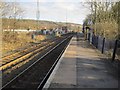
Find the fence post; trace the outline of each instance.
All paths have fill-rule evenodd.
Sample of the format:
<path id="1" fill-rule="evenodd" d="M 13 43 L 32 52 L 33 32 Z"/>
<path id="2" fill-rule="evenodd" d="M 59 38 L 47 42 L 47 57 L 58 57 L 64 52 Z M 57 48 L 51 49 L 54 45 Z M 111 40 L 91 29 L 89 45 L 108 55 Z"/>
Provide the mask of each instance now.
<path id="1" fill-rule="evenodd" d="M 112 57 L 112 61 L 116 60 L 115 59 L 115 55 L 117 50 L 117 46 L 118 40 L 117 41 L 116 39 L 115 44 Z"/>
<path id="2" fill-rule="evenodd" d="M 88 33 L 88 40 L 90 43 L 90 33 Z"/>
<path id="3" fill-rule="evenodd" d="M 95 44 L 96 48 L 98 48 L 98 38 L 100 37 L 96 36 L 96 44 L 95 42 L 96 46 Z"/>
<path id="4" fill-rule="evenodd" d="M 103 38 L 102 49 L 102 55 L 104 52 L 104 48 L 105 42 L 105 38 Z"/>

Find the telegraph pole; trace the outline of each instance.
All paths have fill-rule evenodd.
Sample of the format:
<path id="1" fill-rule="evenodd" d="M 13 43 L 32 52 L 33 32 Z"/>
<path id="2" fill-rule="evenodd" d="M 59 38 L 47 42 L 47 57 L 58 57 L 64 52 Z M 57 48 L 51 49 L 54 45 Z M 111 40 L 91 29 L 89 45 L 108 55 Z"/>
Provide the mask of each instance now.
<path id="1" fill-rule="evenodd" d="M 66 24 L 65 28 L 68 33 L 67 29 L 68 31 L 67 22 L 68 16 L 67 7 L 66 9 Z"/>
<path id="2" fill-rule="evenodd" d="M 14 16 L 13 28 L 13 33 L 14 33 L 16 21 L 16 7 L 15 3 L 16 5 L 16 0 L 14 0 L 13 5 L 14 5 L 13 8 L 14 13 L 13 18 Z"/>
<path id="3" fill-rule="evenodd" d="M 39 22 L 40 14 L 39 5 L 39 1 L 41 0 L 37 0 L 37 6 L 36 17 L 37 21 L 36 19 L 37 23 L 37 30 L 39 30 Z"/>
<path id="4" fill-rule="evenodd" d="M 66 9 L 66 27 L 67 25 L 67 7 Z"/>

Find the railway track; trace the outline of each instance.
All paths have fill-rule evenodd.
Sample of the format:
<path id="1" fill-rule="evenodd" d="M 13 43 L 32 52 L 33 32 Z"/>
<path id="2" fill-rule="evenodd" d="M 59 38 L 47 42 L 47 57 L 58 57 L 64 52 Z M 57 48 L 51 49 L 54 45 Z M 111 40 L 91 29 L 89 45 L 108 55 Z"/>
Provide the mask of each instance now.
<path id="1" fill-rule="evenodd" d="M 42 56 L 42 52 L 43 53 L 49 49 L 57 43 L 55 42 L 59 42 L 58 41 L 63 39 L 65 37 L 60 37 L 62 38 L 56 38 L 52 40 L 49 40 L 49 43 L 40 44 L 40 46 L 38 45 L 40 47 L 35 48 L 32 52 L 31 48 L 30 50 L 27 54 L 27 52 L 20 57 L 19 57 L 16 59 L 12 60 L 6 64 L 1 66 L 0 68 L 2 71 L 2 79 L 3 79 L 2 83 L 3 85 L 7 82 L 9 81 L 17 75 L 20 74 L 18 73 L 23 71 L 21 70 L 23 70 L 33 63 L 34 63 L 35 60 L 34 60 L 38 55 L 41 56 Z"/>
<path id="2" fill-rule="evenodd" d="M 2 65 L 0 66 L 0 70 L 4 71 L 5 70 L 10 68 L 11 67 L 15 66 L 15 65 L 25 61 L 25 60 L 34 55 L 48 47 L 54 44 L 55 44 L 56 41 L 60 39 L 56 38 L 52 40 L 49 40 L 46 42 L 41 43 L 33 46 L 25 49 L 23 50 L 12 54 L 2 58 Z"/>
<path id="3" fill-rule="evenodd" d="M 29 46 L 21 50 L 6 56 L 2 57 L 2 61 L 1 64 L 2 66 L 12 61 L 25 55 L 26 54 L 30 53 L 30 52 L 35 50 L 41 47 L 54 41 L 58 39 L 56 38 L 53 40 L 49 40 L 42 42 L 39 44 Z"/>
<path id="4" fill-rule="evenodd" d="M 41 50 L 42 50 L 49 46 L 50 45 L 54 44 L 54 42 L 48 42 L 50 43 L 40 44 L 40 45 L 36 47 L 36 46 L 31 47 L 33 48 L 23 50 L 22 52 L 15 53 L 15 54 L 11 56 L 10 54 L 11 57 L 7 57 L 7 59 L 1 59 L 7 63 L 2 64 L 2 67 L 1 65 L 0 70 L 5 70 L 21 62 L 22 62 L 29 57 L 35 54 Z"/>
<path id="5" fill-rule="evenodd" d="M 52 66 L 55 61 L 55 60 L 54 58 L 57 58 L 55 57 L 59 56 L 60 52 L 60 51 L 65 49 L 63 49 L 69 41 L 71 37 L 71 35 L 67 35 L 69 36 L 69 38 L 65 37 L 61 38 L 55 45 L 55 41 L 54 44 L 52 41 L 51 45 L 51 47 L 53 43 L 54 45 L 53 44 L 54 48 L 52 46 L 50 50 L 40 57 L 38 59 L 38 56 L 36 55 L 37 53 L 37 51 L 41 51 L 39 49 L 35 50 L 36 53 L 34 54 L 37 56 L 37 58 L 34 58 L 34 63 L 33 61 L 31 65 L 30 65 L 24 70 L 9 81 L 8 82 L 3 84 L 3 88 L 17 88 L 21 87 L 25 88 L 29 86 L 29 85 L 22 86 L 18 86 L 14 84 L 16 83 L 13 83 L 17 81 L 18 83 L 16 84 L 21 85 L 23 85 L 19 83 L 21 82 L 22 83 L 22 82 L 21 80 L 23 79 L 20 77 L 24 77 L 22 78 L 25 79 L 26 79 L 25 77 L 31 76 L 31 80 L 33 76 L 34 77 L 35 74 L 36 77 L 38 70 L 40 71 L 39 72 L 43 72 L 42 74 L 37 74 L 39 75 L 43 75 L 43 74 L 45 75 L 44 71 L 42 70 L 41 69 L 43 69 L 44 66 L 45 70 L 45 72 L 49 70 L 50 70 L 51 64 Z M 61 47 L 59 46 L 63 47 L 58 49 L 62 49 L 61 50 L 57 50 L 56 54 L 55 52 L 54 54 L 52 53 L 59 47 Z M 52 56 L 48 56 L 51 54 L 53 54 L 52 59 L 53 57 L 54 60 L 53 60 L 49 60 L 51 57 Z M 49 65 L 45 67 L 45 64 L 50 64 L 50 67 Z M 35 86 L 33 82 L 33 88 L 35 87 L 36 89 L 36 84 Z M 66 41 L 66 44 L 62 46 L 61 46 L 61 45 L 65 43 Z M 50 46 L 48 43 L 46 47 Z M 38 69 L 37 71 L 37 68 L 40 67 L 40 69 L 41 70 Z M 37 85 L 41 83 L 39 82 L 41 81 L 39 81 Z M 35 71 L 36 73 L 36 74 L 34 73 L 32 72 Z M 30 55 L 33 55 L 33 52 L 31 52 L 32 54 Z M 30 72 L 31 73 L 33 73 L 33 74 L 30 75 Z M 27 82 L 30 82 L 29 79 Z M 23 83 L 25 82 L 24 81 L 25 80 L 23 80 Z M 41 80 L 44 78 L 42 76 L 42 79 Z M 35 79 L 33 79 L 33 80 L 37 80 Z M 50 58 L 45 58 L 48 57 Z M 44 59 L 46 60 L 41 60 Z M 41 79 L 41 76 L 39 76 L 40 77 Z M 38 86 L 41 87 L 40 85 Z M 57 54 L 58 52 L 59 54 Z M 30 83 L 26 83 L 28 84 Z M 61 41 L 62 40 L 64 41 Z M 26 60 L 25 61 L 26 63 Z M 13 69 L 13 66 L 12 67 Z"/>

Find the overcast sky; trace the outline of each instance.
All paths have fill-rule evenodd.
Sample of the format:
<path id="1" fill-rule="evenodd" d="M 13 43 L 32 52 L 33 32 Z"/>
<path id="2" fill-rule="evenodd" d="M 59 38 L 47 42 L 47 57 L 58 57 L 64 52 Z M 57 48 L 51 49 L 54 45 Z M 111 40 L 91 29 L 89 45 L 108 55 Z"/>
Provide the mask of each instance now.
<path id="1" fill-rule="evenodd" d="M 84 6 L 84 4 L 85 0 L 39 0 L 39 4 L 40 16 L 40 20 L 56 21 L 59 22 L 67 22 L 65 21 L 69 22 L 82 24 L 83 22 L 83 21 L 88 14 L 90 14 L 90 13 L 89 9 Z M 19 2 L 22 7 L 23 8 L 25 12 L 24 13 L 24 17 L 22 18 L 32 19 L 36 19 L 36 14 L 37 6 L 36 1 L 38 0 L 6 0 L 4 1 L 11 2 L 15 2 L 13 1 Z"/>

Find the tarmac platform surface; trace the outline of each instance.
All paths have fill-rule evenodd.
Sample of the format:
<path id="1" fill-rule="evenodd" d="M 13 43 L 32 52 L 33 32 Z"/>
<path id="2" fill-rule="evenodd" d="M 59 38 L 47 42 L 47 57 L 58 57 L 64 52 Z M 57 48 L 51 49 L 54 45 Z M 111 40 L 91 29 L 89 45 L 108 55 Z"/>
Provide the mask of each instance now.
<path id="1" fill-rule="evenodd" d="M 59 61 L 53 72 L 47 82 L 45 86 L 43 87 L 48 89 L 55 88 L 118 88 L 118 74 L 116 70 L 104 59 L 101 54 L 96 51 L 96 49 L 81 37 L 80 37 L 78 41 L 76 37 L 73 37 L 70 42 L 66 50 Z"/>

